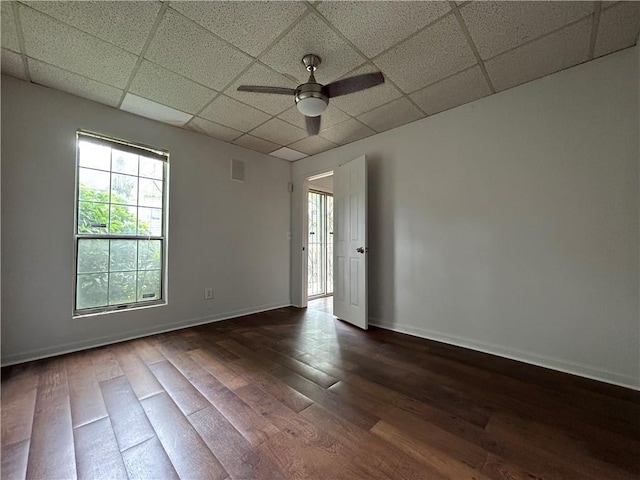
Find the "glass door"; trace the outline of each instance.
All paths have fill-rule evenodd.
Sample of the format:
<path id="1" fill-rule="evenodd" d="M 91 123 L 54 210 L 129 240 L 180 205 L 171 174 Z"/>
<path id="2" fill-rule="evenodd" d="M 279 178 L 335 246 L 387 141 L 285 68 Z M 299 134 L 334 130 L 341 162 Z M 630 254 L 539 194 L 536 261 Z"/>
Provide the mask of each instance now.
<path id="1" fill-rule="evenodd" d="M 333 294 L 333 196 L 324 192 L 310 191 L 308 202 L 308 218 L 309 222 L 308 239 L 308 298 Z"/>

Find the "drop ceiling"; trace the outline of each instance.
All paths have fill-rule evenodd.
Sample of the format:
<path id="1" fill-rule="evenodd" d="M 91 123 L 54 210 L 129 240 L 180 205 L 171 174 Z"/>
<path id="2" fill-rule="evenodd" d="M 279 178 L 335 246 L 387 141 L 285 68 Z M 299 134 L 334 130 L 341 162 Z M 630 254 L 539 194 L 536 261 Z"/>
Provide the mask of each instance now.
<path id="1" fill-rule="evenodd" d="M 151 1 L 129 2 L 89 1 L 76 2 L 2 1 L 2 73 L 89 99 L 291 161 L 315 154 L 446 110 L 636 44 L 640 27 L 640 2 L 525 2 L 443 2 L 353 2 Z M 386 76 L 386 84 L 358 93 L 332 99 L 318 136 L 306 136 L 303 117 L 295 110 L 293 97 L 237 92 L 237 85 L 248 84 L 294 87 L 308 79 L 300 58 L 308 52 L 323 58 L 315 77 L 322 85 L 346 76 L 379 70 Z"/>

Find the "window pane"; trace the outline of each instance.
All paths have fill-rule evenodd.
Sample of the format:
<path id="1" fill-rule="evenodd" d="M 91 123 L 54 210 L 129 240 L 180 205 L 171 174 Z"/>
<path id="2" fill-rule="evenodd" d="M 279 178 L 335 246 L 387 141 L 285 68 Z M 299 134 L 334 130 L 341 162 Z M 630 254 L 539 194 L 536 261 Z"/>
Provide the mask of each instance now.
<path id="1" fill-rule="evenodd" d="M 136 270 L 137 264 L 137 240 L 111 240 L 110 265 L 110 272 L 119 271 L 132 271 Z"/>
<path id="2" fill-rule="evenodd" d="M 132 175 L 138 175 L 138 155 L 132 153 L 120 151 L 114 148 L 112 151 L 112 171 Z"/>
<path id="3" fill-rule="evenodd" d="M 109 171 L 110 170 L 111 156 L 111 148 L 104 146 L 94 144 L 90 142 L 81 140 L 79 143 L 79 166 Z"/>
<path id="4" fill-rule="evenodd" d="M 160 240 L 140 240 L 138 243 L 138 270 L 157 270 L 161 269 L 162 263 L 162 248 Z"/>
<path id="5" fill-rule="evenodd" d="M 107 306 L 108 280 L 108 274 L 104 273 L 102 274 L 81 274 L 77 275 L 77 282 L 76 305 L 76 309 L 83 309 L 95 307 Z"/>
<path id="6" fill-rule="evenodd" d="M 138 271 L 138 301 L 146 301 L 161 299 L 160 289 L 161 281 L 161 270 L 156 270 L 154 271 Z"/>
<path id="7" fill-rule="evenodd" d="M 153 180 L 142 178 L 141 177 L 139 182 L 140 186 L 139 206 L 162 208 L 162 195 L 163 191 L 162 188 L 163 184 L 162 181 Z"/>
<path id="8" fill-rule="evenodd" d="M 134 205 L 138 204 L 138 178 L 133 176 L 118 174 L 113 173 L 111 180 L 111 203 Z"/>
<path id="9" fill-rule="evenodd" d="M 139 207 L 138 212 L 138 235 L 162 236 L 162 210 L 160 209 Z"/>
<path id="10" fill-rule="evenodd" d="M 78 233 L 107 233 L 108 224 L 109 222 L 109 205 L 105 203 L 78 202 Z"/>
<path id="11" fill-rule="evenodd" d="M 140 159 L 140 176 L 163 180 L 163 174 L 164 162 L 163 161 L 146 158 L 141 156 Z"/>
<path id="12" fill-rule="evenodd" d="M 136 301 L 136 272 L 117 272 L 109 274 L 109 305 L 114 305 L 126 303 L 131 303 Z"/>
<path id="13" fill-rule="evenodd" d="M 78 257 L 78 273 L 97 273 L 108 272 L 109 266 L 109 240 L 87 239 L 78 239 L 78 249 L 77 253 Z"/>
<path id="14" fill-rule="evenodd" d="M 110 173 L 101 171 L 83 168 L 79 168 L 79 200 L 108 203 L 109 201 L 110 177 Z"/>
<path id="15" fill-rule="evenodd" d="M 109 230 L 111 234 L 127 234 L 136 235 L 137 217 L 137 210 L 135 206 L 111 205 L 110 225 Z"/>

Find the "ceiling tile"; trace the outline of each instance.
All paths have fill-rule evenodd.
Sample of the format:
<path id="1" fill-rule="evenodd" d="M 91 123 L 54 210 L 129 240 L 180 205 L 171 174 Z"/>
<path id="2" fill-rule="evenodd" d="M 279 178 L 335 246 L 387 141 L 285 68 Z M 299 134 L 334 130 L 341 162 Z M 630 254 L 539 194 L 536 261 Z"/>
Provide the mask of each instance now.
<path id="1" fill-rule="evenodd" d="M 499 91 L 536 79 L 587 60 L 592 21 L 589 17 L 581 22 L 494 58 L 485 64 L 490 77 L 495 88 Z"/>
<path id="2" fill-rule="evenodd" d="M 85 98 L 114 107 L 118 104 L 123 92 L 122 90 L 109 86 L 99 82 L 33 59 L 28 59 L 29 70 L 32 82 Z"/>
<path id="3" fill-rule="evenodd" d="M 259 54 L 269 45 L 295 20 L 307 9 L 302 2 L 290 2 L 244 1 L 212 2 L 172 1 L 171 6 L 202 26 L 212 32 L 246 52 L 255 57 Z"/>
<path id="4" fill-rule="evenodd" d="M 64 24 L 32 9 L 21 5 L 18 9 L 23 28 L 26 52 L 28 56 L 95 80 L 123 89 L 127 83 L 136 62 L 136 56 L 131 53 Z"/>
<path id="5" fill-rule="evenodd" d="M 370 110 L 401 96 L 403 94 L 389 82 L 385 82 L 384 84 L 365 90 L 331 99 L 331 103 L 351 115 L 356 116 Z M 349 73 L 345 77 L 355 76 L 380 70 L 373 65 L 367 64 Z"/>
<path id="6" fill-rule="evenodd" d="M 283 147 L 270 153 L 270 155 L 286 160 L 291 161 L 295 161 L 308 156 L 307 154 L 285 147 Z"/>
<path id="7" fill-rule="evenodd" d="M 161 3 L 156 1 L 55 1 L 30 1 L 25 3 L 31 7 L 94 36 L 137 54 L 141 52 L 158 13 L 161 7 Z"/>
<path id="8" fill-rule="evenodd" d="M 301 151 L 309 155 L 313 155 L 336 147 L 336 144 L 317 135 L 313 135 L 302 139 L 289 145 L 290 148 Z"/>
<path id="9" fill-rule="evenodd" d="M 175 126 L 182 126 L 189 121 L 192 117 L 191 115 L 141 97 L 127 93 L 120 108 L 125 111 Z"/>
<path id="10" fill-rule="evenodd" d="M 477 99 L 491 94 L 491 91 L 483 74 L 479 66 L 475 66 L 470 69 L 466 70 L 416 92 L 409 96 L 424 110 L 430 115 L 453 108 L 460 105 L 471 102 Z"/>
<path id="11" fill-rule="evenodd" d="M 640 2 L 620 2 L 620 3 L 602 12 L 598 30 L 595 51 L 595 56 L 598 57 L 636 44 L 640 27 Z"/>
<path id="12" fill-rule="evenodd" d="M 2 74 L 4 74 L 18 78 L 23 80 L 27 80 L 27 77 L 25 73 L 24 64 L 21 55 L 17 53 L 7 50 L 3 48 L 1 52 L 1 66 L 0 70 Z"/>
<path id="13" fill-rule="evenodd" d="M 346 120 L 351 117 L 330 104 L 326 111 L 322 114 L 321 123 L 321 128 L 326 128 Z M 306 129 L 305 117 L 298 111 L 296 106 L 294 106 L 279 115 L 279 118 L 303 129 Z"/>
<path id="14" fill-rule="evenodd" d="M 219 39 L 201 27 L 170 8 L 166 11 L 146 54 L 146 58 L 173 71 L 204 85 L 220 91 L 252 61 L 250 57 Z"/>
<path id="15" fill-rule="evenodd" d="M 312 53 L 321 57 L 322 62 L 316 73 L 318 82 L 324 84 L 336 79 L 365 62 L 364 58 L 359 54 L 314 14 L 310 14 L 302 20 L 273 47 L 262 57 L 262 61 L 280 73 L 291 75 L 298 79 L 299 83 L 306 82 L 308 78 L 308 73 L 301 62 L 302 57 L 306 54 Z"/>
<path id="16" fill-rule="evenodd" d="M 185 112 L 195 114 L 216 95 L 215 91 L 201 85 L 145 60 L 141 64 L 128 91 L 137 95 Z"/>
<path id="17" fill-rule="evenodd" d="M 15 52 L 19 52 L 20 50 L 15 21 L 12 5 L 15 2 L 3 1 L 0 2 L 1 8 L 0 14 L 1 20 L 1 42 L 2 48 L 12 50 Z"/>
<path id="18" fill-rule="evenodd" d="M 229 97 L 222 95 L 214 100 L 200 115 L 205 118 L 241 131 L 246 132 L 267 121 L 271 116 Z"/>
<path id="19" fill-rule="evenodd" d="M 242 135 L 242 132 L 223 126 L 199 117 L 195 117 L 184 127 L 190 130 L 194 131 L 225 142 L 230 142 Z"/>
<path id="20" fill-rule="evenodd" d="M 291 88 L 296 88 L 299 84 L 287 78 L 259 63 L 256 63 L 249 68 L 237 81 L 224 92 L 227 95 L 270 114 L 277 115 L 296 103 L 293 96 L 270 94 L 263 94 L 237 91 L 237 87 L 241 85 L 254 85 L 277 86 Z"/>
<path id="21" fill-rule="evenodd" d="M 487 59 L 553 31 L 592 13 L 594 2 L 578 1 L 488 1 L 486 2 L 472 2 L 460 9 L 462 15 L 469 31 L 482 59 Z"/>
<path id="22" fill-rule="evenodd" d="M 358 117 L 360 121 L 378 132 L 385 131 L 419 119 L 426 116 L 406 98 L 402 97 L 387 104 L 379 107 Z"/>
<path id="23" fill-rule="evenodd" d="M 231 142 L 237 145 L 253 150 L 263 153 L 269 153 L 280 148 L 280 146 L 262 139 L 255 137 L 251 135 L 246 134 Z"/>
<path id="24" fill-rule="evenodd" d="M 347 144 L 368 136 L 375 134 L 373 130 L 352 118 L 341 123 L 333 126 L 325 130 L 320 131 L 319 135 L 337 144 Z"/>
<path id="25" fill-rule="evenodd" d="M 306 131 L 302 129 L 289 124 L 277 118 L 272 118 L 272 119 L 263 124 L 251 131 L 251 134 L 274 143 L 284 146 L 296 141 L 306 136 L 307 135 Z"/>
<path id="26" fill-rule="evenodd" d="M 322 2 L 318 8 L 319 12 L 323 15 L 364 54 L 371 58 L 414 33 L 451 10 L 447 1 L 409 2 L 387 1 L 366 2 L 346 1 L 339 2 Z"/>
<path id="27" fill-rule="evenodd" d="M 476 59 L 469 46 L 466 38 L 462 32 L 455 16 L 451 15 L 383 54 L 374 61 L 397 86 L 408 93 L 416 90 L 462 70 L 476 63 Z"/>

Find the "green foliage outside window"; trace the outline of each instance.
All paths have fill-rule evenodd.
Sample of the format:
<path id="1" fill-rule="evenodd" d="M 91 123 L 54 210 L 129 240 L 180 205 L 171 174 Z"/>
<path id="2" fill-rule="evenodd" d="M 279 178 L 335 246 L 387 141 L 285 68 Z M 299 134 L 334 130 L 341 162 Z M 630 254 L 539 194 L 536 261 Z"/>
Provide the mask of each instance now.
<path id="1" fill-rule="evenodd" d="M 161 280 L 162 244 L 161 240 L 123 239 L 87 239 L 79 238 L 78 245 L 77 309 L 83 309 L 107 305 L 114 305 L 160 299 Z M 151 235 L 151 229 L 148 222 L 138 221 L 136 208 L 117 204 L 124 203 L 124 197 L 112 192 L 110 198 L 109 191 L 96 191 L 80 183 L 79 188 L 78 219 L 78 234 L 136 235 L 140 236 Z"/>

